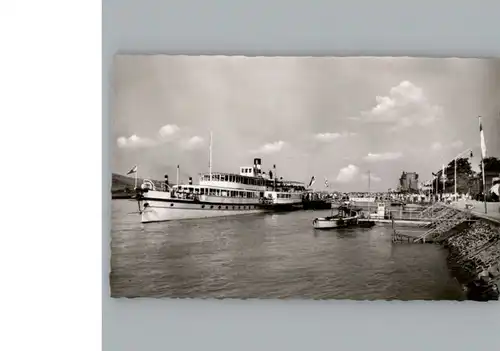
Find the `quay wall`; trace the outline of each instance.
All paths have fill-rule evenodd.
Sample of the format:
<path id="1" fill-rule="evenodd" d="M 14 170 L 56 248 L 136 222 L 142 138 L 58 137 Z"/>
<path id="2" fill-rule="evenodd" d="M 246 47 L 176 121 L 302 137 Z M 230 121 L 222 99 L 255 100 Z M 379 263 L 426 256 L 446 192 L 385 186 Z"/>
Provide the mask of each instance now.
<path id="1" fill-rule="evenodd" d="M 482 216 L 473 215 L 472 219 L 475 221 L 461 225 L 450 232 L 448 236 L 441 242 L 449 251 L 447 261 L 452 273 L 463 286 L 467 287 L 468 291 L 475 290 L 482 290 L 477 293 L 485 295 L 478 300 L 483 300 L 498 299 L 498 287 L 500 284 L 500 221 L 493 218 L 489 218 Z"/>
<path id="2" fill-rule="evenodd" d="M 448 263 L 461 283 L 467 284 L 477 279 L 482 276 L 488 276 L 497 281 L 500 279 L 500 226 L 487 220 L 480 219 L 466 228 L 457 231 L 457 233 L 444 240 L 443 245 L 449 249 Z"/>

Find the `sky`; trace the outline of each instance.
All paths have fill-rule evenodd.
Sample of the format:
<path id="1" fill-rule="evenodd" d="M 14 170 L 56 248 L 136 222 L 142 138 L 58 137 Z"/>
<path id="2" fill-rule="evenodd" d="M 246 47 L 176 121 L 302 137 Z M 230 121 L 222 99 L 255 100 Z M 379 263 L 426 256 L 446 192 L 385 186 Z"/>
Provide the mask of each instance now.
<path id="1" fill-rule="evenodd" d="M 478 116 L 482 116 L 488 155 L 500 157 L 500 59 L 435 58 L 309 57 L 180 56 L 155 55 L 117 55 L 114 60 L 112 103 L 112 172 L 123 174 L 137 164 L 139 177 L 161 180 L 166 173 L 173 183 L 176 179 L 176 166 L 180 166 L 181 182 L 192 176 L 196 183 L 198 173 L 208 172 L 210 131 L 213 136 L 212 171 L 239 173 L 239 166 L 252 166 L 254 156 L 261 158 L 263 171 L 269 171 L 275 163 L 277 176 L 285 179 L 307 182 L 315 175 L 315 190 L 367 191 L 369 173 L 371 191 L 386 191 L 390 188 L 396 188 L 402 172 L 418 172 L 421 181 L 429 180 L 436 171 L 470 147 L 473 152 L 472 165 L 476 170 L 480 161 L 480 141 Z M 325 178 L 330 186 L 325 189 Z"/>

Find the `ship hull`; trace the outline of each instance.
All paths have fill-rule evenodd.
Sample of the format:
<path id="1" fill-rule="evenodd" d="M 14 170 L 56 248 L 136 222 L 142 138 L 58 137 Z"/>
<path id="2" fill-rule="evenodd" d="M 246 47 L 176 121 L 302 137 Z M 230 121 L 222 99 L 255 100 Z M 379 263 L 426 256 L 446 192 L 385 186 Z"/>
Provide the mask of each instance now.
<path id="1" fill-rule="evenodd" d="M 268 212 L 268 210 L 255 205 L 236 205 L 193 203 L 186 203 L 170 201 L 153 201 L 149 200 L 147 205 L 142 212 L 141 217 L 141 223 L 161 222 L 174 220 L 197 219 L 201 219 L 206 218 L 256 214 Z"/>

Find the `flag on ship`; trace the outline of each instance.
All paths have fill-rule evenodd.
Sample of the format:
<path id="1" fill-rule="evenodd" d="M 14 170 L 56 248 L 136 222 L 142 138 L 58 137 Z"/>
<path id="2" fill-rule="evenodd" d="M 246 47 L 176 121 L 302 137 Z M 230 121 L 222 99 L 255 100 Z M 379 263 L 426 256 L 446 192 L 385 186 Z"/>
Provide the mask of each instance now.
<path id="1" fill-rule="evenodd" d="M 132 169 L 127 172 L 127 175 L 132 174 L 137 172 L 137 165 L 135 165 Z"/>
<path id="2" fill-rule="evenodd" d="M 481 120 L 481 116 L 479 116 L 479 127 L 481 143 L 481 149 L 482 157 L 483 159 L 487 157 L 487 152 L 485 140 L 484 133 Z"/>
<path id="3" fill-rule="evenodd" d="M 315 182 L 315 176 L 312 176 L 312 177 L 308 186 L 309 187 L 311 187 Z"/>
<path id="4" fill-rule="evenodd" d="M 325 187 L 328 188 L 329 186 L 329 184 L 327 179 L 325 176 Z"/>

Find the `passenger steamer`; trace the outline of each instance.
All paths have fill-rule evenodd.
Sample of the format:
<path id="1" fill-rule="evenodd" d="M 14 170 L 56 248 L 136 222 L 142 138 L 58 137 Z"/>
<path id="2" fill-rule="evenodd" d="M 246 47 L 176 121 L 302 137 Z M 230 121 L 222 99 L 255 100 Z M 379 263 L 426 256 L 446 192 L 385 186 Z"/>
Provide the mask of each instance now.
<path id="1" fill-rule="evenodd" d="M 302 198 L 305 191 L 305 184 L 298 182 L 285 181 L 273 177 L 272 172 L 266 173 L 261 171 L 261 159 L 255 157 L 253 167 L 240 167 L 240 174 L 226 173 L 205 173 L 200 175 L 199 184 L 193 184 L 191 177 L 188 184 L 169 185 L 167 175 L 164 183 L 159 190 L 150 180 L 144 180 L 137 192 L 137 198 L 142 223 L 166 221 L 184 219 L 190 219 L 249 214 L 254 214 L 275 211 L 288 211 L 302 208 Z"/>

